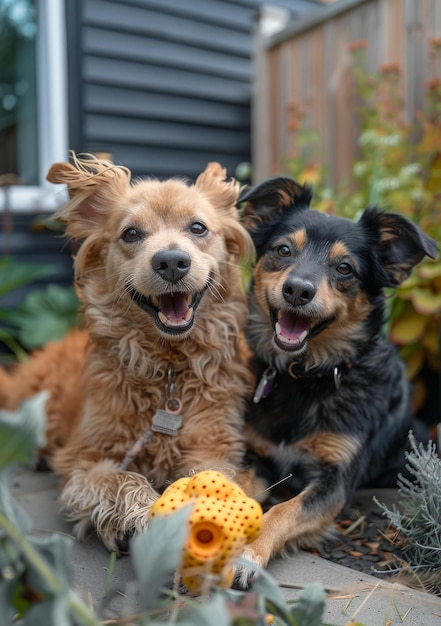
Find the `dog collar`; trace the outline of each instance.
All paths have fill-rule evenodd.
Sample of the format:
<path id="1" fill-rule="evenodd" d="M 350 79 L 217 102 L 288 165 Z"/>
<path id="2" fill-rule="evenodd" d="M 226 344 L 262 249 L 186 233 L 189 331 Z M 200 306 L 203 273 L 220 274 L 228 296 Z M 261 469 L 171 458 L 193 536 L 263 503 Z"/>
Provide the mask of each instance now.
<path id="1" fill-rule="evenodd" d="M 336 389 L 339 389 L 342 380 L 350 371 L 352 364 L 344 363 L 329 370 L 325 371 L 318 369 L 312 369 L 308 371 L 296 369 L 296 362 L 291 362 L 287 369 L 289 375 L 294 379 L 306 380 L 311 379 L 329 379 L 333 381 Z M 266 398 L 271 392 L 274 386 L 274 382 L 277 374 L 277 369 L 273 366 L 269 366 L 264 371 L 254 393 L 253 400 L 255 404 L 259 403 L 262 398 Z"/>
<path id="2" fill-rule="evenodd" d="M 287 369 L 289 375 L 294 379 L 331 379 L 334 383 L 336 389 L 340 388 L 341 381 L 349 372 L 353 364 L 344 363 L 339 366 L 335 366 L 330 370 L 323 370 L 315 368 L 307 371 L 300 369 L 296 369 L 296 362 L 291 362 Z"/>

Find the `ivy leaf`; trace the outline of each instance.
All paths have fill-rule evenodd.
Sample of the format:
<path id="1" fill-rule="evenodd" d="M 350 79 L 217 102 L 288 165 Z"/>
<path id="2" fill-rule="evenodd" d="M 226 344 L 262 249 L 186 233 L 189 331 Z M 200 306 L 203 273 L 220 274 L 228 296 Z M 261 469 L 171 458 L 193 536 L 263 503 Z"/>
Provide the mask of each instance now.
<path id="1" fill-rule="evenodd" d="M 162 589 L 180 564 L 184 543 L 188 534 L 188 522 L 191 506 L 186 506 L 169 516 L 165 517 L 155 517 L 149 521 L 148 528 L 146 532 L 135 537 L 131 543 L 130 552 L 140 589 L 140 600 L 143 610 L 149 610 L 157 608 L 158 598 Z"/>
<path id="2" fill-rule="evenodd" d="M 405 345 L 419 340 L 423 334 L 429 319 L 412 310 L 409 310 L 392 323 L 390 331 L 390 339 L 395 343 L 399 345 Z"/>
<path id="3" fill-rule="evenodd" d="M 277 583 L 269 573 L 265 569 L 261 568 L 241 557 L 236 560 L 237 562 L 244 567 L 250 570 L 254 570 L 257 574 L 253 580 L 252 587 L 253 591 L 265 599 L 270 600 L 272 604 L 282 607 L 285 607 L 285 601 L 280 588 Z"/>
<path id="4" fill-rule="evenodd" d="M 305 588 L 299 597 L 295 607 L 292 608 L 290 612 L 292 616 L 296 619 L 299 626 L 321 626 L 323 613 L 325 607 L 326 595 L 323 588 L 320 583 L 316 582 L 309 585 Z"/>
<path id="5" fill-rule="evenodd" d="M 29 604 L 22 598 L 23 586 L 20 580 L 21 576 L 21 572 L 14 575 L 16 576 L 9 578 L 3 577 L 0 583 L 0 614 L 2 617 L 2 623 L 9 624 L 13 624 L 14 618 L 17 613 L 22 614 Z"/>
<path id="6" fill-rule="evenodd" d="M 31 349 L 39 347 L 50 341 L 55 341 L 60 339 L 78 322 L 79 302 L 73 287 L 67 288 L 52 284 L 44 290 L 40 290 L 29 293 L 24 303 L 16 311 L 14 317 L 14 323 L 18 328 L 18 338 L 26 348 Z"/>
<path id="7" fill-rule="evenodd" d="M 409 352 L 405 360 L 406 364 L 406 369 L 409 380 L 412 380 L 418 373 L 421 369 L 423 365 L 424 361 L 424 355 L 423 350 L 419 346 L 415 344 L 411 346 L 413 350 Z"/>
<path id="8" fill-rule="evenodd" d="M 219 593 L 214 592 L 210 599 L 205 600 L 204 603 L 194 609 L 191 614 L 191 622 L 192 626 L 231 626 L 232 622 L 227 606 L 225 597 Z"/>
<path id="9" fill-rule="evenodd" d="M 72 537 L 58 533 L 52 533 L 45 536 L 31 535 L 27 537 L 28 541 L 38 553 L 48 567 L 56 574 L 58 584 L 64 589 L 69 589 L 73 584 L 73 574 L 70 568 L 70 557 L 73 541 Z M 36 568 L 32 568 L 28 573 L 27 580 L 28 584 L 43 594 L 54 594 L 53 583 L 49 579 L 42 576 Z"/>
<path id="10" fill-rule="evenodd" d="M 77 619 L 73 620 L 70 613 L 68 593 L 66 592 L 34 604 L 24 616 L 23 621 L 24 626 L 54 626 L 73 626 L 78 623 Z"/>
<path id="11" fill-rule="evenodd" d="M 261 613 L 270 612 L 277 616 L 286 624 L 290 626 L 298 626 L 297 623 L 290 613 L 290 609 L 286 603 L 280 588 L 277 583 L 273 578 L 265 569 L 261 568 L 241 557 L 237 559 L 238 563 L 248 569 L 255 571 L 257 575 L 253 581 L 252 586 L 252 590 L 257 595 L 259 603 L 259 610 Z"/>
<path id="12" fill-rule="evenodd" d="M 26 531 L 32 526 L 28 515 L 14 500 L 10 491 L 9 470 L 2 470 L 0 473 L 0 512 L 18 528 L 22 531 Z M 12 557 L 12 552 L 16 553 L 16 549 L 11 547 L 11 553 L 0 544 L 0 567 L 5 566 Z M 5 535 L 0 527 L 0 538 Z"/>
<path id="13" fill-rule="evenodd" d="M 420 277 L 426 279 L 432 279 L 441 276 L 441 262 L 428 261 L 417 268 L 417 272 Z"/>
<path id="14" fill-rule="evenodd" d="M 54 267 L 49 265 L 39 265 L 14 262 L 11 257 L 6 257 L 0 260 L 0 296 L 4 296 L 14 289 L 45 277 L 54 273 Z"/>
<path id="15" fill-rule="evenodd" d="M 422 315 L 432 315 L 441 312 L 441 293 L 434 293 L 429 289 L 417 288 L 412 291 L 411 299 L 416 311 Z"/>
<path id="16" fill-rule="evenodd" d="M 421 342 L 424 347 L 436 357 L 438 354 L 440 343 L 440 338 L 439 329 L 436 323 L 428 327 L 426 331 L 424 336 Z"/>
<path id="17" fill-rule="evenodd" d="M 44 428 L 46 420 L 45 407 L 48 397 L 48 393 L 44 391 L 24 401 L 17 411 L 0 411 L 0 470 L 13 464 L 22 463 L 27 464 L 31 463 L 35 449 L 43 445 L 45 440 L 44 433 Z"/>
<path id="18" fill-rule="evenodd" d="M 29 464 L 32 460 L 36 447 L 44 443 L 45 406 L 48 396 L 47 392 L 43 392 L 25 401 L 17 411 L 0 411 L 0 511 L 18 528 L 25 530 L 31 526 L 27 515 L 15 502 L 10 492 L 9 483 L 9 475 L 13 466 L 18 463 Z M 7 554 L 0 549 L 0 564 L 8 560 Z"/>

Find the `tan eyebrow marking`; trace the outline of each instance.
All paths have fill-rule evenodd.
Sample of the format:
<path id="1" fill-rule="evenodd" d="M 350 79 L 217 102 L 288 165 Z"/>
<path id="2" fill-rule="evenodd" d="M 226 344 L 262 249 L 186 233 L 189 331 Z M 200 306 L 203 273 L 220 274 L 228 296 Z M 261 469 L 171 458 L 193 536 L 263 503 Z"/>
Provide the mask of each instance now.
<path id="1" fill-rule="evenodd" d="M 307 237 L 306 230 L 303 228 L 299 230 L 290 235 L 290 238 L 293 242 L 295 246 L 299 251 L 303 249 L 305 246 L 307 242 Z"/>
<path id="2" fill-rule="evenodd" d="M 333 244 L 331 248 L 329 258 L 330 256 L 330 261 L 335 261 L 340 259 L 343 257 L 350 256 L 350 253 L 347 247 L 343 242 L 338 241 Z"/>

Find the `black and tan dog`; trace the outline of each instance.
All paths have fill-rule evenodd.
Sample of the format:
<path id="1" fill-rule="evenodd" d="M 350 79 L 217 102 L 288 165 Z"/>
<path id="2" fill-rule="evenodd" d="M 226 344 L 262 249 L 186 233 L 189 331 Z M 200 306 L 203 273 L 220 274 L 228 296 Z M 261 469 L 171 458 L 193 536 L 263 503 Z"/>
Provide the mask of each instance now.
<path id="1" fill-rule="evenodd" d="M 247 337 L 254 354 L 258 384 L 248 416 L 247 425 L 251 455 L 268 484 L 283 483 L 271 490 L 271 506 L 266 514 L 263 532 L 244 554 L 246 558 L 264 567 L 271 557 L 284 549 L 311 546 L 319 540 L 358 486 L 395 471 L 396 452 L 406 443 L 411 421 L 409 406 L 409 388 L 403 365 L 394 347 L 384 337 L 385 287 L 398 286 L 425 255 L 434 258 L 437 250 L 436 243 L 404 217 L 369 206 L 357 223 L 310 209 L 311 190 L 288 178 L 275 178 L 245 192 L 245 221 L 257 248 L 257 260 L 250 292 L 251 310 Z"/>

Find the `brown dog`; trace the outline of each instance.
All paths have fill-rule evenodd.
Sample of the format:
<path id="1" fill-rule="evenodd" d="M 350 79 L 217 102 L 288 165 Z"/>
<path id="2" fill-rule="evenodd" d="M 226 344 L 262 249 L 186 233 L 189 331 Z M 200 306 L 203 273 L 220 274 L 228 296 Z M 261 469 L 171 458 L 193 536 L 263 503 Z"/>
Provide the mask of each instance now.
<path id="1" fill-rule="evenodd" d="M 0 382 L 0 400 L 4 408 L 15 409 L 23 398 L 49 388 L 47 452 L 51 466 L 63 479 L 61 502 L 69 518 L 77 522 L 76 531 L 81 537 L 92 527 L 109 550 L 119 550 L 130 535 L 145 530 L 150 507 L 166 483 L 194 471 L 215 467 L 230 474 L 239 472 L 244 450 L 241 418 L 251 378 L 242 361 L 242 330 L 248 316 L 238 260 L 251 258 L 253 248 L 250 237 L 237 220 L 236 206 L 239 188 L 237 182 L 225 180 L 225 170 L 211 162 L 192 186 L 176 178 L 165 181 L 145 180 L 130 184 L 130 170 L 90 156 L 82 159 L 73 156 L 74 165 L 57 162 L 47 174 L 50 182 L 67 184 L 70 200 L 56 215 L 67 224 L 67 235 L 81 243 L 75 259 L 76 284 L 83 303 L 86 331 L 73 331 L 63 342 L 46 347 L 9 376 L 3 373 Z"/>

